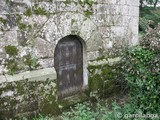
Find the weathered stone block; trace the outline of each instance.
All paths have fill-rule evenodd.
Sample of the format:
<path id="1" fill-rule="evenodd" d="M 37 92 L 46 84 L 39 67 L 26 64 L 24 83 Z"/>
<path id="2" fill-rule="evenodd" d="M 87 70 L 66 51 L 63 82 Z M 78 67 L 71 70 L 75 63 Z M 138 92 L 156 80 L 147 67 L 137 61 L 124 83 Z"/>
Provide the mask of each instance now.
<path id="1" fill-rule="evenodd" d="M 36 3 L 37 5 L 38 3 L 38 6 L 45 10 L 47 13 L 54 13 L 58 11 L 58 3 L 55 1 L 52 2 L 48 0 L 49 1 L 44 0 L 44 1 Z M 34 3 L 34 2 L 33 1 L 33 3 Z"/>
<path id="2" fill-rule="evenodd" d="M 88 19 L 84 21 L 81 28 L 80 35 L 82 38 L 85 38 L 85 41 L 89 40 L 92 35 L 97 29 L 96 25 Z"/>
<path id="3" fill-rule="evenodd" d="M 6 56 L 6 54 L 3 48 L 0 48 L 0 59 L 3 58 L 7 57 Z"/>
<path id="4" fill-rule="evenodd" d="M 97 0 L 96 2 L 100 3 L 101 4 L 116 4 L 116 0 Z"/>
<path id="5" fill-rule="evenodd" d="M 93 60 L 97 58 L 97 56 L 98 58 L 100 54 L 99 51 L 94 51 L 90 52 L 87 52 L 87 59 L 89 60 Z"/>
<path id="6" fill-rule="evenodd" d="M 44 68 L 53 67 L 54 65 L 54 58 L 47 58 L 45 59 L 39 59 L 38 61 L 40 64 L 42 68 Z"/>
<path id="7" fill-rule="evenodd" d="M 17 38 L 17 31 L 5 31 L 7 32 L 2 32 L 4 33 L 0 34 L 1 39 L 0 40 L 2 41 L 0 45 L 0 46 L 5 47 L 5 45 L 10 45 L 17 46 L 18 45 Z"/>
<path id="8" fill-rule="evenodd" d="M 102 36 L 97 33 L 93 33 L 91 38 L 87 41 L 86 42 L 86 48 L 87 46 L 86 50 L 89 51 L 96 51 L 97 49 L 97 51 L 102 48 L 103 44 L 101 37 Z"/>
<path id="9" fill-rule="evenodd" d="M 100 26 L 99 31 L 101 34 L 102 38 L 107 38 L 111 37 L 111 31 L 110 27 L 101 27 Z"/>
<path id="10" fill-rule="evenodd" d="M 107 27 L 108 26 L 111 24 L 110 21 L 110 15 L 106 14 L 97 14 L 93 17 L 95 18 L 93 19 L 96 23 L 98 27 L 105 26 Z"/>
<path id="11" fill-rule="evenodd" d="M 73 11 L 74 12 L 79 10 L 80 8 L 80 6 L 77 6 L 74 2 L 70 2 L 70 4 L 68 4 L 64 2 L 56 2 L 57 4 L 56 3 L 57 7 L 57 11 L 62 11 L 60 12 L 65 11 Z"/>
<path id="12" fill-rule="evenodd" d="M 54 57 L 54 52 L 53 54 L 54 49 L 53 45 L 55 44 L 49 44 L 51 43 L 40 38 L 36 38 L 35 43 L 34 49 L 33 47 L 34 52 L 33 55 L 34 53 L 37 58 L 41 58 Z"/>
<path id="13" fill-rule="evenodd" d="M 109 25 L 114 26 L 121 26 L 123 22 L 123 16 L 121 15 L 110 15 L 109 20 Z"/>
<path id="14" fill-rule="evenodd" d="M 109 6 L 111 5 L 103 4 L 97 4 L 96 8 L 97 6 L 97 13 L 100 14 L 109 14 L 109 11 L 111 7 Z"/>
<path id="15" fill-rule="evenodd" d="M 124 31 L 125 33 L 125 28 L 122 26 L 111 26 L 110 31 L 111 29 L 111 37 L 116 37 L 114 36 L 120 37 L 124 37 L 125 36 Z"/>
<path id="16" fill-rule="evenodd" d="M 138 17 L 139 15 L 139 7 L 129 7 L 129 16 L 133 16 Z"/>
<path id="17" fill-rule="evenodd" d="M 5 1 L 5 3 L 3 3 L 3 7 L 1 8 L 2 14 L 21 14 L 27 9 L 25 8 L 31 7 L 31 0 L 20 1 L 20 0 L 19 1 L 13 0 L 11 1 Z"/>
<path id="18" fill-rule="evenodd" d="M 133 0 L 135 1 L 131 0 L 126 0 L 126 4 L 130 6 L 133 6 L 138 7 L 140 3 L 139 4 L 139 0 Z"/>
<path id="19" fill-rule="evenodd" d="M 126 16 L 130 15 L 129 14 L 129 6 L 125 5 L 122 5 L 120 6 L 122 11 L 121 10 L 121 15 Z"/>

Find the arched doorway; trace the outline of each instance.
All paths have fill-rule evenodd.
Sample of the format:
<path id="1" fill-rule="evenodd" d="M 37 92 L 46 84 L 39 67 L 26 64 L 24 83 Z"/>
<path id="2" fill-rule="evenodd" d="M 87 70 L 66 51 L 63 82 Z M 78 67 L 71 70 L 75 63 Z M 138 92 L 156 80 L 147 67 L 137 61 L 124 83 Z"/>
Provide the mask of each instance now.
<path id="1" fill-rule="evenodd" d="M 70 35 L 61 39 L 58 43 L 55 50 L 54 59 L 54 65 L 57 73 L 58 87 L 58 99 L 62 99 L 66 97 L 70 96 L 76 93 L 80 90 L 81 90 L 83 83 L 83 50 L 81 41 L 75 36 L 71 35 Z"/>

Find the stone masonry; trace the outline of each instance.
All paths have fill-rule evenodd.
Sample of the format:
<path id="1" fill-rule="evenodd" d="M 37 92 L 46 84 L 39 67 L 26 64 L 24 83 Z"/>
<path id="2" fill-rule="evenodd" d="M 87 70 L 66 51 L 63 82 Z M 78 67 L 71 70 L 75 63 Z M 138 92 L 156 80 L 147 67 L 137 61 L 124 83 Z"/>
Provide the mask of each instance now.
<path id="1" fill-rule="evenodd" d="M 7 120 L 13 118 L 22 119 L 24 116 L 29 117 L 35 117 L 40 113 L 43 115 L 56 114 L 62 110 L 66 105 L 76 103 L 76 101 L 58 101 L 57 98 L 57 75 L 54 66 L 54 53 L 57 43 L 66 36 L 71 35 L 78 36 L 82 42 L 83 52 L 83 86 L 88 85 L 88 79 L 89 73 L 87 70 L 88 65 L 93 65 L 108 64 L 111 66 L 121 59 L 120 55 L 124 47 L 138 44 L 139 0 L 0 0 L 0 119 Z M 105 56 L 107 59 L 96 61 L 96 59 L 101 57 Z M 93 84 L 97 84 L 93 80 Z"/>
<path id="2" fill-rule="evenodd" d="M 139 0 L 74 0 L 0 0 L 0 66 L 0 74 L 11 72 L 8 73 L 14 73 L 21 72 L 33 69 L 38 69 L 52 67 L 54 66 L 54 52 L 56 45 L 60 39 L 68 35 L 77 35 L 83 39 L 85 43 L 86 51 L 86 60 L 93 60 L 103 55 L 111 56 L 116 56 L 120 53 L 122 48 L 127 45 L 134 45 L 138 43 L 138 27 L 139 5 Z M 13 53 L 7 53 L 6 50 L 7 49 L 13 48 L 19 52 L 17 54 L 11 55 Z M 14 66 L 15 63 L 18 66 L 16 70 L 14 70 L 9 66 Z M 14 58 L 14 60 L 9 63 L 8 61 Z M 24 61 L 29 60 L 30 64 Z M 9 51 L 14 51 L 13 49 Z"/>

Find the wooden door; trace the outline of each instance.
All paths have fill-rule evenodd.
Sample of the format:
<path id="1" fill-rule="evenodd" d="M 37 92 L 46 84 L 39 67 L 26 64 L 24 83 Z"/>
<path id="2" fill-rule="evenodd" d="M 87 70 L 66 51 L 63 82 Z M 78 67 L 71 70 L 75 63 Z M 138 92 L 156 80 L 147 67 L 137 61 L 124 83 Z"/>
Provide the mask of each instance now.
<path id="1" fill-rule="evenodd" d="M 82 45 L 81 43 L 76 36 L 70 36 L 72 35 L 65 37 L 59 41 L 56 47 L 55 52 L 54 61 L 55 59 L 55 68 L 57 73 L 58 87 L 58 99 L 62 99 L 66 97 L 70 96 L 76 93 L 81 89 L 83 82 L 83 64 Z"/>

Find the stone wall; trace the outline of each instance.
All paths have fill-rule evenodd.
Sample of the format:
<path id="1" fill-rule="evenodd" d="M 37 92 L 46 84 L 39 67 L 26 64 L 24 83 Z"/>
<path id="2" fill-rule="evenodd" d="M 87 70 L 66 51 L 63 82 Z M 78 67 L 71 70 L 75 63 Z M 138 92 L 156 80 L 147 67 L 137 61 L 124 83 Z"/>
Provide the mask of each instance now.
<path id="1" fill-rule="evenodd" d="M 29 117 L 31 118 L 36 116 L 40 113 L 47 114 L 49 114 L 49 111 L 54 114 L 55 112 L 59 110 L 58 105 L 60 105 L 56 102 L 57 98 L 56 91 L 57 93 L 57 88 L 56 73 L 54 69 L 52 68 L 46 68 L 46 69 L 29 72 L 26 72 L 18 74 L 13 76 L 9 75 L 0 76 L 0 119 L 3 120 L 7 120 L 13 118 L 18 118 Z"/>
<path id="2" fill-rule="evenodd" d="M 57 88 L 56 73 L 54 70 L 54 54 L 55 48 L 60 39 L 68 35 L 76 35 L 83 40 L 84 56 L 84 77 L 88 79 L 87 70 L 88 63 L 92 66 L 103 63 L 110 62 L 111 64 L 119 60 L 119 55 L 124 46 L 135 45 L 138 43 L 138 27 L 139 5 L 139 0 L 65 0 L 0 0 L 0 119 L 19 118 L 26 116 L 34 116 L 40 112 L 46 114 L 53 113 L 69 103 L 69 101 L 64 101 L 58 104 L 57 97 Z M 107 62 L 104 58 L 101 62 L 93 61 L 104 55 L 107 56 Z M 108 57 L 115 58 L 116 59 L 108 59 Z M 84 81 L 86 85 L 89 82 Z M 94 81 L 90 80 L 93 85 Z M 92 88 L 88 89 L 92 91 Z M 71 103 L 75 103 L 72 100 Z"/>
<path id="3" fill-rule="evenodd" d="M 61 113 L 63 109 L 69 108 L 70 105 L 74 105 L 75 103 L 83 101 L 87 99 L 87 96 L 81 92 L 78 93 L 78 96 L 73 96 L 73 97 L 61 100 L 58 100 L 57 89 L 57 82 L 56 78 L 57 78 L 55 70 L 52 68 L 47 68 L 45 69 L 37 70 L 33 71 L 29 71 L 17 74 L 13 76 L 9 75 L 0 76 L 0 120 L 19 119 L 17 120 L 28 117 L 27 118 L 31 119 L 39 116 L 39 114 L 46 116 L 51 115 L 55 115 L 55 116 Z"/>
<path id="4" fill-rule="evenodd" d="M 87 60 L 92 60 L 105 54 L 109 56 L 116 56 L 120 53 L 122 48 L 126 45 L 134 45 L 138 43 L 138 28 L 139 4 L 139 0 L 75 0 L 1 0 L 0 3 L 0 64 L 0 74 L 7 73 L 12 74 L 29 70 L 45 68 L 52 67 L 54 66 L 54 50 L 59 40 L 64 37 L 71 34 L 77 35 L 83 39 L 86 45 L 86 50 Z"/>
<path id="5" fill-rule="evenodd" d="M 17 119 L 21 119 L 25 117 L 31 119 L 34 117 L 38 117 L 39 114 L 46 116 L 50 115 L 54 115 L 56 116 L 66 109 L 78 102 L 81 102 L 89 99 L 91 93 L 101 97 L 106 97 L 118 94 L 122 91 L 119 82 L 124 79 L 121 73 L 121 58 L 117 57 L 116 59 L 101 59 L 90 62 L 88 66 L 89 76 L 88 85 L 88 89 L 83 90 L 78 92 L 76 95 L 66 98 L 62 100 L 58 100 L 58 91 L 56 71 L 52 68 L 47 68 L 39 70 L 29 71 L 21 73 L 14 75 L 1 75 L 0 78 L 0 120 Z"/>

